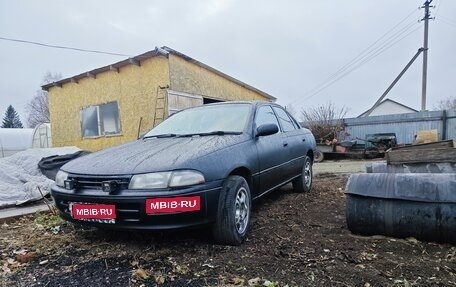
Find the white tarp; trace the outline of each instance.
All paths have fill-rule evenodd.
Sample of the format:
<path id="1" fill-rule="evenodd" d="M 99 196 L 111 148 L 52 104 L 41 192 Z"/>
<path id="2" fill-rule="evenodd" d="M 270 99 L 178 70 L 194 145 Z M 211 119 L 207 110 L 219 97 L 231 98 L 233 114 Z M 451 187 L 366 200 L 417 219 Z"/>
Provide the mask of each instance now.
<path id="1" fill-rule="evenodd" d="M 42 196 L 37 188 L 39 187 L 44 195 L 48 195 L 51 186 L 54 182 L 43 175 L 38 167 L 38 162 L 44 157 L 55 155 L 71 154 L 81 149 L 74 147 L 64 147 L 62 148 L 28 149 L 5 158 L 0 158 L 0 207 L 4 207 L 8 206 L 21 204 L 30 201 L 39 200 Z"/>

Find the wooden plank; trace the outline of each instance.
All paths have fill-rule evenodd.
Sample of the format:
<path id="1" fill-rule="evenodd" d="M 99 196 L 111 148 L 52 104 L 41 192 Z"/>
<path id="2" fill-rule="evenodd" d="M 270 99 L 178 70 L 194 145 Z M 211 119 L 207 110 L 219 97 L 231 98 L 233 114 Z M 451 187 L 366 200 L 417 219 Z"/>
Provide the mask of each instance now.
<path id="1" fill-rule="evenodd" d="M 414 150 L 418 149 L 437 148 L 452 147 L 456 147 L 455 140 L 444 140 L 446 141 L 441 141 L 437 142 L 427 143 L 412 145 L 397 147 L 393 147 L 392 150 Z"/>
<path id="2" fill-rule="evenodd" d="M 438 141 L 438 131 L 437 129 L 433 129 L 431 130 L 421 130 L 417 131 L 417 135 L 415 140 L 417 144 L 428 143 L 433 143 Z"/>
<path id="3" fill-rule="evenodd" d="M 198 106 L 203 104 L 203 98 L 201 97 L 188 97 L 179 95 L 171 94 L 171 92 L 168 96 L 168 107 L 170 111 L 177 111 L 191 107 Z"/>
<path id="4" fill-rule="evenodd" d="M 456 148 L 450 147 L 443 147 L 435 148 L 431 148 L 422 148 L 410 150 L 403 149 L 401 150 L 392 150 L 387 152 L 386 155 L 387 163 L 390 164 L 419 163 L 430 163 L 449 162 L 456 163 Z"/>

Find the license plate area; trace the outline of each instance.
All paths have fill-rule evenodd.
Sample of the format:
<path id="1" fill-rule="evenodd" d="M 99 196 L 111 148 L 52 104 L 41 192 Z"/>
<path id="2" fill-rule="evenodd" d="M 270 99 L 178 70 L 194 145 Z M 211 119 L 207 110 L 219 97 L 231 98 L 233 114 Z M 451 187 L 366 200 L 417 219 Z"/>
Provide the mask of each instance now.
<path id="1" fill-rule="evenodd" d="M 110 224 L 114 224 L 116 220 L 116 212 L 115 205 L 107 204 L 82 203 L 79 202 L 69 202 L 69 208 L 72 218 L 83 221 Z"/>
<path id="2" fill-rule="evenodd" d="M 146 213 L 149 214 L 178 213 L 185 212 L 193 212 L 201 210 L 201 201 L 200 196 L 185 196 L 183 197 L 176 197 L 156 198 L 152 198 L 146 199 Z"/>

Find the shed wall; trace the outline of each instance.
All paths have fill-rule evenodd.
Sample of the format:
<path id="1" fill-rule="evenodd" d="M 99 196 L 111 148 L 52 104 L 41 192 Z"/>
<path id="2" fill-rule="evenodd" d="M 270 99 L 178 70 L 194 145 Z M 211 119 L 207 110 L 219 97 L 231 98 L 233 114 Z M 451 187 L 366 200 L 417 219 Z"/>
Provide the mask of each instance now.
<path id="1" fill-rule="evenodd" d="M 67 83 L 61 87 L 54 87 L 49 90 L 49 106 L 52 125 L 52 135 L 53 145 L 57 147 L 64 146 L 76 146 L 80 148 L 93 151 L 129 141 L 136 140 L 140 118 L 142 117 L 141 133 L 153 127 L 156 94 L 165 91 L 158 89 L 159 85 L 163 87 L 169 85 L 169 72 L 168 59 L 164 57 L 154 57 L 141 61 L 140 66 L 128 65 L 120 68 L 119 72 L 109 71 L 97 74 L 95 78 L 87 77 L 82 79 L 77 83 Z M 95 138 L 82 138 L 81 129 L 81 119 L 80 112 L 82 108 L 89 106 L 112 102 L 113 100 L 118 102 L 121 131 L 119 135 L 102 136 Z"/>
<path id="2" fill-rule="evenodd" d="M 246 88 L 202 67 L 192 63 L 180 57 L 170 54 L 169 56 L 171 89 L 174 90 L 207 97 L 220 99 L 228 101 L 239 100 L 248 100 L 271 101 L 259 93 Z"/>

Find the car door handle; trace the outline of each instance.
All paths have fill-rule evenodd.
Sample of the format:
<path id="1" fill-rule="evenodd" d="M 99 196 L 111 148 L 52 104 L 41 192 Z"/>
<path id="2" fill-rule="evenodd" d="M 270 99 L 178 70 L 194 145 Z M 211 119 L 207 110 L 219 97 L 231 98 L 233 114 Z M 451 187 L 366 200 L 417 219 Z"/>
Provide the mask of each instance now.
<path id="1" fill-rule="evenodd" d="M 283 142 L 283 147 L 287 147 L 288 146 L 288 142 Z"/>

